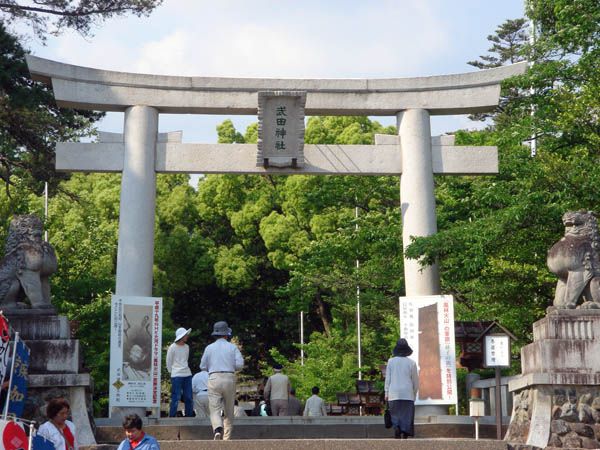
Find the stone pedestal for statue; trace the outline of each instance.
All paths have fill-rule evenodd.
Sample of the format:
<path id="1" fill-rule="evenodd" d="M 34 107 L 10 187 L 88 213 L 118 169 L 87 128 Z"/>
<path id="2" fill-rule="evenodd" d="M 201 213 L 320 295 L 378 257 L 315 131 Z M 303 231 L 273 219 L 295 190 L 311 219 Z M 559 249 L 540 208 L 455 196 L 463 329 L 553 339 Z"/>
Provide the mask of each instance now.
<path id="1" fill-rule="evenodd" d="M 96 443 L 92 429 L 92 380 L 89 373 L 83 372 L 81 352 L 78 339 L 72 339 L 69 323 L 66 317 L 57 315 L 52 307 L 42 309 L 27 309 L 5 310 L 4 313 L 13 328 L 26 343 L 30 350 L 30 358 L 28 394 L 24 417 L 42 423 L 47 420 L 44 415 L 47 402 L 50 398 L 65 397 L 71 405 L 71 415 L 77 431 L 77 438 L 80 445 L 91 445 Z"/>
<path id="2" fill-rule="evenodd" d="M 511 422 L 505 439 L 510 442 L 539 447 L 600 448 L 600 309 L 554 309 L 544 318 L 533 324 L 534 342 L 521 349 L 522 373 L 521 377 L 509 383 L 509 389 L 514 393 L 514 405 Z"/>

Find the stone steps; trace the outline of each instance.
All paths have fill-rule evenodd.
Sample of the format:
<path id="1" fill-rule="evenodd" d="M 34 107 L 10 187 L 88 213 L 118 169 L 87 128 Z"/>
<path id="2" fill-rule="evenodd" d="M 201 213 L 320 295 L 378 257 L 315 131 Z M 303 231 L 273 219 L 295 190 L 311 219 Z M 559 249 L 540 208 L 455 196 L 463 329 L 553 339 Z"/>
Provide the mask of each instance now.
<path id="1" fill-rule="evenodd" d="M 291 417 L 244 417 L 235 419 L 232 438 L 237 441 L 242 440 L 284 440 L 307 439 L 386 439 L 393 438 L 393 430 L 384 428 L 382 417 L 366 416 L 328 416 L 317 418 Z M 145 419 L 144 431 L 161 441 L 192 441 L 212 439 L 212 428 L 208 419 L 164 418 L 162 419 Z M 472 418 L 463 416 L 430 416 L 417 419 L 415 425 L 416 437 L 420 439 L 474 439 L 474 427 Z M 113 444 L 123 439 L 123 430 L 119 420 L 113 419 L 96 419 L 96 443 Z M 480 438 L 485 439 L 496 439 L 496 428 L 492 417 L 481 418 L 480 429 Z"/>
<path id="2" fill-rule="evenodd" d="M 456 439 L 411 439 L 407 440 L 387 439 L 299 439 L 295 440 L 273 439 L 266 440 L 241 440 L 221 441 L 199 440 L 164 440 L 159 442 L 162 450 L 258 450 L 320 450 L 324 449 L 331 450 L 424 450 L 507 450 L 507 444 L 503 441 L 490 440 Z M 80 447 L 80 450 L 115 450 L 118 446 L 102 444 L 96 446 Z"/>

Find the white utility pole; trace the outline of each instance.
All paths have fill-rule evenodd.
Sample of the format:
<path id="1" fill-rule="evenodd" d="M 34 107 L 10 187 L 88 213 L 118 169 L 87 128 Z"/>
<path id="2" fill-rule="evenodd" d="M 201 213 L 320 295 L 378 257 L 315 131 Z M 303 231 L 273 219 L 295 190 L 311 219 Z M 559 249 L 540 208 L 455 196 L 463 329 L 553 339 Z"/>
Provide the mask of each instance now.
<path id="1" fill-rule="evenodd" d="M 303 315 L 303 311 L 300 311 L 300 348 L 301 362 L 301 366 L 304 366 L 304 323 L 303 325 L 304 320 Z"/>
<path id="2" fill-rule="evenodd" d="M 360 287 L 357 281 L 356 292 L 357 330 L 357 341 L 358 363 L 358 368 L 359 370 L 358 375 L 358 379 L 362 381 L 362 360 L 361 337 L 361 323 L 360 300 Z M 355 230 L 358 231 L 358 207 L 355 207 L 355 217 L 356 221 L 355 226 Z M 357 258 L 356 263 L 356 271 L 358 276 L 359 261 Z"/>

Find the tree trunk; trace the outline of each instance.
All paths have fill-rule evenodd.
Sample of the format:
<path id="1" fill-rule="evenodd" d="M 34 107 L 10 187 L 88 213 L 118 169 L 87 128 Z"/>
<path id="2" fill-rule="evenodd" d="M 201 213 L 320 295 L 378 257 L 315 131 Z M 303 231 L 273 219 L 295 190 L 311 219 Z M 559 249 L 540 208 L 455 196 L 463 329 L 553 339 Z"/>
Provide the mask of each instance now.
<path id="1" fill-rule="evenodd" d="M 330 306 L 325 302 L 322 299 L 320 291 L 316 292 L 317 313 L 322 322 L 324 330 L 327 336 L 331 338 L 331 327 L 330 310 Z"/>

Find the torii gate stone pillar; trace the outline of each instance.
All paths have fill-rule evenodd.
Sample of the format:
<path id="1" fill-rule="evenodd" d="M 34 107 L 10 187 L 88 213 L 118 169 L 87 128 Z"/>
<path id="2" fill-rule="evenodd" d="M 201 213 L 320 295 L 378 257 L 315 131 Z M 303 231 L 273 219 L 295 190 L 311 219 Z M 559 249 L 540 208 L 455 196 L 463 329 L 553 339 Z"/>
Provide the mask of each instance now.
<path id="1" fill-rule="evenodd" d="M 469 73 L 429 77 L 380 79 L 263 79 L 163 76 L 106 71 L 64 64 L 27 55 L 27 63 L 33 79 L 51 83 L 58 106 L 92 110 L 125 112 L 124 136 L 101 137 L 100 143 L 58 143 L 56 153 L 56 168 L 61 171 L 122 172 L 122 182 L 117 269 L 116 294 L 132 296 L 151 296 L 154 235 L 156 173 L 184 173 L 388 175 L 400 176 L 404 247 L 410 244 L 411 236 L 426 236 L 437 233 L 433 176 L 437 174 L 454 175 L 497 174 L 498 163 L 496 147 L 456 147 L 452 136 L 430 137 L 430 115 L 469 114 L 493 110 L 497 106 L 502 79 L 525 72 L 526 63 Z M 258 146 L 251 144 L 182 144 L 179 139 L 157 134 L 159 113 L 251 115 L 266 111 L 259 129 L 272 127 L 277 140 L 283 135 L 273 125 L 283 119 L 269 107 L 269 96 L 287 98 L 280 108 L 296 108 L 295 125 L 287 132 L 300 133 L 297 157 L 271 152 L 284 149 L 287 142 L 273 142 L 272 135 Z M 397 116 L 399 136 L 376 136 L 376 145 L 304 145 L 304 115 L 342 115 Z M 418 261 L 405 259 L 406 296 L 434 295 L 441 293 L 437 265 L 422 268 Z M 293 163 L 288 167 L 282 167 L 289 157 Z"/>
<path id="2" fill-rule="evenodd" d="M 158 110 L 148 106 L 131 106 L 125 111 L 124 132 L 124 152 L 120 199 L 119 232 L 117 258 L 116 295 L 152 297 L 155 206 L 156 188 L 155 151 L 158 133 Z"/>
<path id="3" fill-rule="evenodd" d="M 430 124 L 430 117 L 428 111 L 421 109 L 410 109 L 397 114 L 398 130 L 402 146 L 402 170 L 400 191 L 403 234 L 403 247 L 406 248 L 411 243 L 411 236 L 428 236 L 437 233 L 434 189 Z M 425 267 L 421 267 L 418 261 L 404 258 L 405 288 L 407 296 L 435 295 L 440 293 L 440 282 L 437 264 Z"/>

